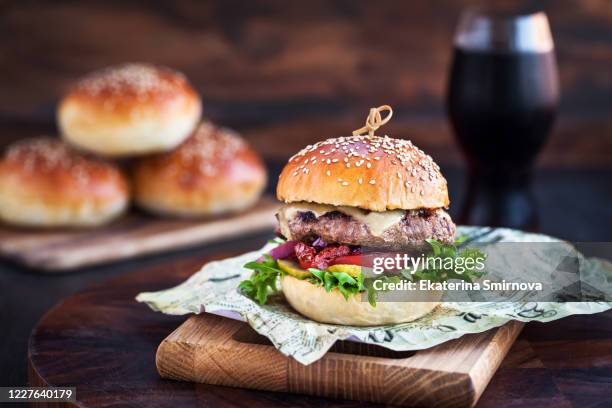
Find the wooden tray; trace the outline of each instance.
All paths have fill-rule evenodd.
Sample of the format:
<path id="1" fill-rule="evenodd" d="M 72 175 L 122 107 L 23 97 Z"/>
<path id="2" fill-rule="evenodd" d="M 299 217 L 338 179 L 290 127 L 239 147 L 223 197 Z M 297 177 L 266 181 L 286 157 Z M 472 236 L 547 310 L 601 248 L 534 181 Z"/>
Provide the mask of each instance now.
<path id="1" fill-rule="evenodd" d="M 394 352 L 381 347 L 345 341 L 339 342 L 320 360 L 307 367 L 279 353 L 265 337 L 259 335 L 245 323 L 206 314 L 191 317 L 160 344 L 156 358 L 157 371 L 165 378 L 219 385 L 304 394 L 410 406 L 470 407 L 475 404 L 524 325 L 515 321 L 487 332 L 465 336 L 430 349 L 416 352 Z"/>
<path id="2" fill-rule="evenodd" d="M 80 267 L 120 260 L 160 251 L 176 249 L 242 235 L 251 232 L 273 228 L 276 222 L 274 215 L 279 206 L 278 202 L 271 197 L 265 197 L 252 208 L 245 212 L 214 218 L 196 220 L 159 218 L 144 213 L 133 211 L 115 222 L 99 228 L 91 229 L 58 230 L 20 229 L 0 225 L 0 255 L 27 266 L 49 272 L 65 271 Z"/>

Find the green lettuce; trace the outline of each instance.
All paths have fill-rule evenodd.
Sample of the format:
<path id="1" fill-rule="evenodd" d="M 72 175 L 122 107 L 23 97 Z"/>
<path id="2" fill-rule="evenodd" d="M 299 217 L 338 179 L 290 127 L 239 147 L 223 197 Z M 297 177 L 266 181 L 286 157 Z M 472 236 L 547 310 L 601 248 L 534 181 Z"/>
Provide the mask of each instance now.
<path id="1" fill-rule="evenodd" d="M 413 273 L 406 271 L 401 272 L 402 276 L 407 279 L 412 281 L 427 280 L 434 282 L 442 282 L 455 279 L 471 282 L 485 275 L 486 271 L 479 271 L 474 268 L 470 268 L 464 267 L 464 271 L 457 271 L 457 261 L 459 258 L 463 258 L 461 263 L 465 266 L 465 259 L 471 259 L 475 261 L 479 259 L 486 260 L 486 255 L 476 248 L 459 248 L 465 237 L 461 237 L 450 245 L 441 243 L 432 239 L 427 239 L 426 242 L 431 246 L 432 250 L 431 258 L 436 258 L 443 266 L 439 268 L 428 266 Z"/>
<path id="2" fill-rule="evenodd" d="M 253 261 L 244 265 L 245 268 L 250 269 L 254 271 L 249 279 L 242 281 L 238 287 L 241 292 L 250 298 L 256 300 L 262 305 L 266 303 L 269 295 L 277 292 L 277 282 L 278 278 L 282 272 L 278 266 L 277 262 L 268 255 L 264 255 L 262 261 Z"/>
<path id="3" fill-rule="evenodd" d="M 344 272 L 335 272 L 325 271 L 314 268 L 307 269 L 313 275 L 308 278 L 309 282 L 322 287 L 328 292 L 338 289 L 345 299 L 362 292 L 367 292 L 368 302 L 375 308 L 378 290 L 374 289 L 374 281 L 380 281 L 387 283 L 397 283 L 404 279 L 412 281 L 426 280 L 441 282 L 452 279 L 459 279 L 471 282 L 475 279 L 483 276 L 485 272 L 467 268 L 461 274 L 450 266 L 440 268 L 423 268 L 414 273 L 407 271 L 401 271 L 400 275 L 369 277 L 360 276 L 354 277 Z M 248 297 L 255 300 L 262 305 L 266 303 L 269 296 L 278 292 L 277 281 L 284 273 L 273 258 L 268 255 L 264 255 L 262 260 L 249 262 L 243 266 L 253 271 L 249 279 L 243 280 L 238 287 L 241 292 Z M 425 240 L 432 248 L 432 257 L 444 260 L 460 258 L 485 259 L 485 255 L 477 249 L 473 248 L 458 249 L 463 240 L 459 239 L 453 245 L 446 245 L 434 240 Z"/>
<path id="4" fill-rule="evenodd" d="M 356 294 L 364 290 L 363 277 L 360 273 L 359 277 L 354 277 L 344 272 L 335 272 L 323 271 L 315 268 L 311 268 L 307 270 L 312 273 L 313 277 L 309 279 L 310 282 L 318 286 L 323 286 L 327 293 L 337 288 L 347 301 L 349 296 Z"/>

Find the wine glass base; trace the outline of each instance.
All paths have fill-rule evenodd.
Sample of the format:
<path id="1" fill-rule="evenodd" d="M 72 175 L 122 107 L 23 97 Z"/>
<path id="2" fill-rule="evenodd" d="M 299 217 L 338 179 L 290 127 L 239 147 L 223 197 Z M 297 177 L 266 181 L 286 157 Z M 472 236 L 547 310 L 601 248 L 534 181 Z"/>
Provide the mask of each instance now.
<path id="1" fill-rule="evenodd" d="M 467 225 L 478 225 L 496 227 L 504 227 L 518 229 L 528 231 L 538 231 L 539 223 L 536 200 L 529 188 L 493 189 L 476 188 L 474 187 L 469 189 L 468 194 L 459 216 L 459 223 Z"/>

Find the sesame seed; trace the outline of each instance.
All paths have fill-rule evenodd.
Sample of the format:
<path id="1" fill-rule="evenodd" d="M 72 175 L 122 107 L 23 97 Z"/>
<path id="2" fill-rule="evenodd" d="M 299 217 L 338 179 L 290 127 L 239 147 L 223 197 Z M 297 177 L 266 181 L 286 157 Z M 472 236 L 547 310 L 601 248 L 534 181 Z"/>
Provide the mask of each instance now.
<path id="1" fill-rule="evenodd" d="M 369 184 L 375 185 L 374 184 L 376 183 L 375 179 L 371 179 L 369 182 Z"/>
<path id="2" fill-rule="evenodd" d="M 346 165 L 347 168 L 350 168 L 350 163 L 347 162 Z"/>
<path id="3" fill-rule="evenodd" d="M 23 139 L 10 145 L 3 159 L 11 163 L 22 167 L 25 171 L 30 172 L 35 171 L 38 169 L 48 172 L 58 170 L 62 171 L 67 170 L 69 171 L 68 177 L 72 178 L 76 183 L 82 185 L 89 182 L 92 173 L 102 173 L 107 174 L 115 171 L 111 166 L 97 159 L 91 158 L 84 156 L 59 140 L 46 137 L 34 139 Z"/>
<path id="4" fill-rule="evenodd" d="M 362 178 L 359 178 L 358 181 L 359 184 L 362 184 L 363 180 Z"/>
<path id="5" fill-rule="evenodd" d="M 188 140 L 170 155 L 177 155 L 181 161 L 189 163 L 195 161 L 203 163 L 199 168 L 202 173 L 208 175 L 216 174 L 220 169 L 218 165 L 211 164 L 213 158 L 219 157 L 225 160 L 230 160 L 235 156 L 236 152 L 245 146 L 245 142 L 234 132 L 227 129 L 216 127 L 207 122 L 200 124 Z M 299 165 L 300 169 L 305 166 Z"/>
<path id="6" fill-rule="evenodd" d="M 329 170 L 327 170 L 326 173 L 327 176 L 331 176 L 331 171 Z"/>
<path id="7" fill-rule="evenodd" d="M 94 96 L 104 92 L 108 92 L 112 94 L 128 91 L 134 92 L 137 98 L 142 101 L 146 100 L 150 92 L 172 92 L 182 82 L 186 82 L 185 78 L 179 73 L 165 69 L 173 75 L 165 75 L 161 69 L 148 64 L 132 64 L 134 63 L 115 66 L 96 71 L 88 75 L 79 82 L 75 87 L 80 90 Z"/>
<path id="8" fill-rule="evenodd" d="M 305 164 L 314 164 L 318 161 L 323 161 L 328 164 L 335 163 L 342 161 L 347 164 L 351 163 L 349 158 L 354 157 L 359 158 L 353 164 L 358 167 L 365 163 L 368 169 L 372 168 L 370 164 L 371 160 L 388 160 L 394 165 L 401 165 L 403 169 L 398 174 L 398 178 L 402 179 L 406 176 L 424 181 L 428 180 L 440 180 L 439 168 L 430 157 L 413 145 L 411 141 L 406 140 L 394 139 L 387 137 L 362 135 L 328 139 L 306 147 L 296 154 L 290 160 L 298 160 Z M 330 155 L 337 150 L 342 152 L 344 156 L 330 160 L 325 156 Z M 313 153 L 324 155 L 320 160 Z"/>
<path id="9" fill-rule="evenodd" d="M 346 181 L 345 181 L 343 182 L 342 183 L 343 186 L 347 186 L 350 184 Z"/>

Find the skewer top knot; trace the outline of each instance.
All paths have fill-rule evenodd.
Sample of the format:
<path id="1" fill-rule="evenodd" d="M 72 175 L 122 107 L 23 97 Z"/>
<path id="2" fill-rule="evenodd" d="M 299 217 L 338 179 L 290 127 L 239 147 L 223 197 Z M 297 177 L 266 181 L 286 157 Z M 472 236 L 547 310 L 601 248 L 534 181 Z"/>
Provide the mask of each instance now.
<path id="1" fill-rule="evenodd" d="M 361 135 L 366 131 L 370 137 L 374 136 L 374 132 L 379 128 L 389 122 L 391 118 L 393 113 L 392 108 L 388 105 L 383 105 L 378 107 L 370 109 L 368 116 L 365 123 L 365 126 L 359 129 L 353 131 L 353 136 Z M 385 111 L 389 111 L 388 115 L 383 119 L 381 113 L 381 112 Z"/>

